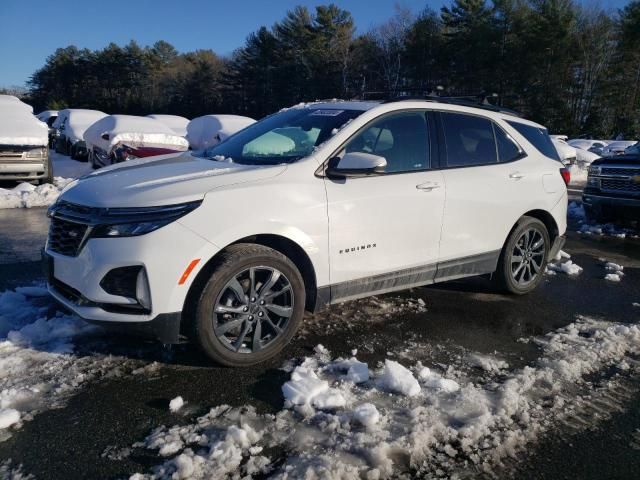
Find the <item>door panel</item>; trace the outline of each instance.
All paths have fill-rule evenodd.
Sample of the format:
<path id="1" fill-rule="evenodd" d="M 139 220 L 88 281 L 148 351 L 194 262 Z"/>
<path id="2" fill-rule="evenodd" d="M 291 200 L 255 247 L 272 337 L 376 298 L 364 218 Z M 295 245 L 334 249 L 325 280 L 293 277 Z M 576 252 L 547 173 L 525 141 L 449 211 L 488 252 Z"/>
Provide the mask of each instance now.
<path id="1" fill-rule="evenodd" d="M 438 259 L 441 227 L 445 194 L 445 185 L 441 171 L 422 171 L 420 172 L 347 179 L 343 181 L 326 180 L 328 203 L 331 284 L 335 284 L 427 265 L 433 266 L 433 272 L 429 269 L 403 273 L 406 282 L 414 284 L 432 279 Z M 425 184 L 432 188 L 416 188 Z"/>

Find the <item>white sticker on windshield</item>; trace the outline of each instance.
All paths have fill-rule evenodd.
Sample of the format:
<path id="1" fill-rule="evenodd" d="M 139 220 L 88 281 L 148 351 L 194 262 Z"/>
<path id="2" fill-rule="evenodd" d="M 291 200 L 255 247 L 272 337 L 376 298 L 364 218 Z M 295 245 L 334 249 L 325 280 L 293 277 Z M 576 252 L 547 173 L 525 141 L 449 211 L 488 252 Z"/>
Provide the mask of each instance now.
<path id="1" fill-rule="evenodd" d="M 324 109 L 326 110 L 318 109 L 313 111 L 310 115 L 313 116 L 328 116 L 332 117 L 337 116 L 344 112 L 344 110 Z"/>

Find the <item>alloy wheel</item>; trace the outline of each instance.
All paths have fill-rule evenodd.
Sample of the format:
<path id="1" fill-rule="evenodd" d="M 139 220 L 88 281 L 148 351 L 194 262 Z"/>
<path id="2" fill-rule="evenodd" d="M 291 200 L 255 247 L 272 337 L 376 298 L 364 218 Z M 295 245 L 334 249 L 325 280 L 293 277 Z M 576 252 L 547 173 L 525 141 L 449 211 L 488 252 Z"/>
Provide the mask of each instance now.
<path id="1" fill-rule="evenodd" d="M 543 235 L 537 228 L 529 228 L 523 232 L 516 242 L 511 257 L 511 271 L 513 279 L 521 286 L 527 285 L 534 281 L 541 272 L 544 265 L 545 249 L 545 240 Z"/>
<path id="2" fill-rule="evenodd" d="M 282 272 L 272 267 L 256 266 L 243 270 L 232 277 L 221 290 L 216 301 L 213 314 L 213 329 L 216 336 L 226 348 L 234 352 L 249 354 L 262 350 L 274 342 L 285 330 L 294 310 L 294 297 L 291 283 Z"/>

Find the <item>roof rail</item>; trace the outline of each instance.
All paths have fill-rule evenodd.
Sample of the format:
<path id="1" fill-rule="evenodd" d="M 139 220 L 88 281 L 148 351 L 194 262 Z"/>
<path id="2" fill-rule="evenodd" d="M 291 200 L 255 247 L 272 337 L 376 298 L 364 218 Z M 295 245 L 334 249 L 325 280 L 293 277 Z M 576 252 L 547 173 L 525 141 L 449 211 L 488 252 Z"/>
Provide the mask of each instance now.
<path id="1" fill-rule="evenodd" d="M 482 95 L 454 96 L 417 95 L 403 95 L 394 97 L 383 101 L 382 103 L 389 103 L 403 101 L 411 101 L 420 100 L 446 104 L 450 104 L 470 107 L 502 113 L 520 117 L 519 113 L 513 110 L 491 104 L 488 99 L 491 96 Z"/>

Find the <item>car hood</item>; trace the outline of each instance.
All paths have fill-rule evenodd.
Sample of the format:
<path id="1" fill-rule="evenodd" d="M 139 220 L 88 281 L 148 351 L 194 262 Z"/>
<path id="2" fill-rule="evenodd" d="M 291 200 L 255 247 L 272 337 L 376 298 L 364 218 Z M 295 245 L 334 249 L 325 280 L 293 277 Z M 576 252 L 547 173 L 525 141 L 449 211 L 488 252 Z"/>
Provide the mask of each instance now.
<path id="1" fill-rule="evenodd" d="M 133 160 L 103 168 L 74 181 L 63 190 L 60 198 L 65 201 L 87 206 L 104 208 L 158 206 L 200 200 L 211 190 L 229 185 L 260 180 L 276 176 L 286 169 L 286 165 L 264 166 L 250 166 L 223 162 L 197 157 L 187 152 L 180 154 L 172 154 Z"/>
<path id="2" fill-rule="evenodd" d="M 620 165 L 629 164 L 635 167 L 640 165 L 640 155 L 636 154 L 625 154 L 612 157 L 604 157 L 596 160 L 591 163 L 592 167 L 593 166 L 601 165 L 600 166 L 613 164 Z"/>

